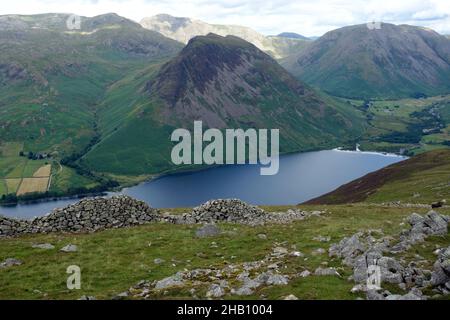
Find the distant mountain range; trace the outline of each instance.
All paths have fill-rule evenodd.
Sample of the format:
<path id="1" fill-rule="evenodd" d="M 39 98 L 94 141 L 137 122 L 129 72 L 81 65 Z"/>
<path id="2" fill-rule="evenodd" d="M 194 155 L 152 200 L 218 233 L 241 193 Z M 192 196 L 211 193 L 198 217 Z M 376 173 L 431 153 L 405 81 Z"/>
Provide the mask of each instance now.
<path id="1" fill-rule="evenodd" d="M 307 37 L 306 37 L 296 33 L 290 32 L 284 32 L 279 34 L 278 33 L 277 37 L 281 37 L 293 39 L 310 40 L 312 39 Z"/>
<path id="2" fill-rule="evenodd" d="M 0 16 L 0 39 L 2 46 L 0 53 L 0 141 L 14 141 L 24 143 L 23 152 L 54 154 L 55 159 L 62 159 L 64 164 L 76 164 L 84 170 L 124 176 L 159 173 L 172 168 L 170 160 L 170 133 L 177 127 L 191 128 L 194 120 L 204 120 L 205 126 L 221 128 L 230 127 L 280 128 L 281 152 L 306 150 L 335 145 L 361 134 L 364 124 L 359 111 L 315 91 L 293 77 L 272 58 L 247 41 L 233 36 L 222 37 L 212 34 L 191 38 L 186 47 L 181 43 L 115 14 L 107 14 L 91 18 L 81 17 L 81 29 L 69 30 L 66 25 L 68 14 L 48 14 L 31 16 Z"/>
<path id="3" fill-rule="evenodd" d="M 223 36 L 232 35 L 237 36 L 253 44 L 276 59 L 283 58 L 297 52 L 311 40 L 307 38 L 299 35 L 295 36 L 271 36 L 267 37 L 248 27 L 233 25 L 226 25 L 210 24 L 205 22 L 184 17 L 175 17 L 165 14 L 158 15 L 142 19 L 140 23 L 143 27 L 160 33 L 167 37 L 181 42 L 186 44 L 191 39 L 196 36 L 212 33 Z"/>
<path id="4" fill-rule="evenodd" d="M 305 49 L 287 58 L 282 63 L 284 67 L 300 79 L 333 95 L 356 98 L 374 98 L 383 99 L 390 98 L 431 96 L 450 92 L 450 43 L 449 39 L 429 29 L 414 26 L 386 24 L 382 23 L 379 29 L 375 28 L 369 29 L 366 24 L 341 28 L 327 33 L 315 41 L 311 42 Z"/>
<path id="5" fill-rule="evenodd" d="M 203 120 L 205 127 L 226 128 L 280 128 L 281 152 L 303 151 L 345 144 L 362 136 L 368 123 L 364 111 L 350 103 L 331 97 L 320 90 L 343 97 L 380 98 L 429 95 L 449 92 L 449 40 L 432 31 L 417 27 L 382 24 L 381 30 L 369 30 L 365 25 L 342 28 L 328 33 L 315 41 L 291 39 L 291 34 L 274 37 L 265 37 L 247 28 L 211 25 L 185 18 L 178 18 L 162 15 L 142 20 L 146 27 L 115 14 L 107 14 L 90 18 L 81 17 L 81 29 L 67 29 L 68 14 L 45 14 L 31 16 L 9 15 L 0 17 L 0 144 L 7 141 L 19 142 L 24 152 L 52 154 L 55 159 L 76 167 L 79 173 L 107 175 L 124 182 L 130 177 L 161 173 L 173 169 L 170 159 L 170 134 L 177 127 L 191 128 L 194 120 Z M 287 48 L 294 53 L 282 60 L 283 69 L 274 58 L 275 43 L 297 43 Z M 233 33 L 249 38 L 250 42 L 237 36 L 208 33 L 211 28 L 224 34 Z"/>

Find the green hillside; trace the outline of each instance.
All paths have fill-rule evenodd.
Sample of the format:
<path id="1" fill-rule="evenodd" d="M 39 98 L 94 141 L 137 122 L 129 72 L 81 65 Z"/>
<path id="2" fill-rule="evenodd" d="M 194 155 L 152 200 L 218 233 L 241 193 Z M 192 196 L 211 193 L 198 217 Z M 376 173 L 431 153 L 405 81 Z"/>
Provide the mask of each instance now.
<path id="1" fill-rule="evenodd" d="M 359 202 L 371 202 L 375 203 L 399 201 L 406 203 L 429 203 L 450 198 L 450 177 L 448 173 L 450 172 L 450 149 L 430 151 L 419 155 L 398 163 L 389 166 L 346 184 L 327 194 L 311 200 L 306 203 L 311 204 L 337 204 Z"/>
<path id="2" fill-rule="evenodd" d="M 449 39 L 429 29 L 406 25 L 397 25 L 382 23 L 378 29 L 369 29 L 366 24 L 348 26 L 328 32 L 312 43 L 305 49 L 285 59 L 282 64 L 298 78 L 330 94 L 347 98 L 380 99 L 394 99 L 412 97 L 432 96 L 449 93 L 450 89 L 450 43 Z"/>

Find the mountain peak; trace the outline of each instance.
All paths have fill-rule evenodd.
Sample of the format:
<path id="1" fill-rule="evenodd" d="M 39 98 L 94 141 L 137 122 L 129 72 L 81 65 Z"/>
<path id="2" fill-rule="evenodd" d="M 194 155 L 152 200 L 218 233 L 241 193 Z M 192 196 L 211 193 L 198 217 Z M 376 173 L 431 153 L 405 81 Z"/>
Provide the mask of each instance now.
<path id="1" fill-rule="evenodd" d="M 278 33 L 277 37 L 280 37 L 292 39 L 306 40 L 310 40 L 309 38 L 304 36 L 297 33 L 291 32 L 284 32 L 279 34 Z"/>
<path id="2" fill-rule="evenodd" d="M 329 32 L 313 42 L 296 57 L 295 61 L 289 61 L 285 66 L 300 79 L 310 84 L 318 87 L 334 95 L 358 98 L 390 98 L 411 97 L 423 95 L 435 95 L 448 92 L 450 85 L 448 75 L 450 71 L 450 41 L 432 30 L 408 25 L 397 25 L 386 23 L 373 24 L 369 23 L 343 27 Z"/>
<path id="3" fill-rule="evenodd" d="M 157 74 L 147 83 L 146 90 L 152 101 L 163 101 L 166 107 L 157 109 L 161 122 L 172 125 L 182 125 L 197 120 L 202 120 L 207 127 L 218 128 L 235 127 L 264 127 L 276 119 L 285 124 L 282 130 L 285 134 L 295 131 L 294 126 L 313 127 L 312 131 L 322 136 L 327 126 L 322 122 L 324 118 L 336 121 L 340 117 L 334 109 L 330 107 L 313 91 L 294 78 L 271 57 L 243 39 L 233 36 L 221 36 L 211 33 L 205 36 L 199 36 L 192 38 L 179 55 L 161 67 Z M 348 124 L 342 123 L 344 127 Z"/>

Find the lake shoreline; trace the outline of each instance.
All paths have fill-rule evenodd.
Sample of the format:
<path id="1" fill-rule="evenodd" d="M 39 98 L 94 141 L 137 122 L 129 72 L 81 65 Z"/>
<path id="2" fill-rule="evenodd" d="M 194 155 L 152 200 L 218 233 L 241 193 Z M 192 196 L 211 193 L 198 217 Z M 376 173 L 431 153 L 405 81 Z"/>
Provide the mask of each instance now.
<path id="1" fill-rule="evenodd" d="M 259 165 L 236 165 L 232 166 L 222 165 L 209 166 L 187 170 L 179 170 L 155 175 L 150 179 L 140 182 L 133 186 L 127 186 L 99 193 L 80 194 L 71 196 L 42 198 L 10 205 L 0 204 L 0 213 L 15 213 L 20 216 L 22 211 L 29 212 L 31 207 L 52 209 L 59 202 L 64 204 L 71 203 L 83 198 L 99 196 L 113 196 L 117 194 L 125 194 L 144 201 L 158 208 L 187 207 L 198 205 L 195 201 L 203 191 L 203 197 L 208 196 L 210 200 L 215 197 L 242 197 L 244 201 L 252 202 L 256 205 L 289 205 L 301 202 L 305 194 L 310 194 L 309 190 L 298 195 L 296 200 L 282 201 L 287 198 L 277 190 L 268 191 L 272 186 L 263 189 L 258 185 L 272 184 L 274 180 L 278 185 L 278 189 L 286 190 L 290 195 L 298 186 L 291 181 L 296 175 L 298 180 L 297 184 L 302 185 L 302 180 L 308 180 L 311 185 L 312 196 L 320 195 L 320 192 L 328 193 L 330 187 L 324 190 L 317 188 L 318 184 L 326 184 L 334 188 L 354 178 L 393 163 L 406 159 L 407 157 L 391 153 L 366 151 L 359 151 L 349 148 L 335 148 L 316 151 L 295 152 L 283 154 L 280 158 L 285 168 L 282 173 L 271 178 L 263 178 L 255 171 L 259 170 Z M 343 168 L 344 172 L 337 175 L 333 172 L 326 173 L 327 167 Z M 349 168 L 345 161 L 356 161 L 357 169 Z M 263 194 L 268 196 L 267 204 L 257 197 Z M 313 163 L 304 163 L 306 159 L 315 158 L 320 162 Z M 184 189 L 180 187 L 187 180 L 191 186 Z M 167 187 L 167 181 L 180 181 Z M 319 170 L 312 178 L 309 171 Z M 245 176 L 236 175 L 236 172 L 243 172 Z M 246 185 L 247 190 L 241 191 L 242 185 Z M 211 176 L 214 183 L 209 179 L 204 179 Z M 219 171 L 220 179 L 216 177 Z M 205 185 L 210 189 L 205 191 Z M 252 172 L 250 176 L 247 172 Z M 253 192 L 253 197 L 249 194 Z"/>

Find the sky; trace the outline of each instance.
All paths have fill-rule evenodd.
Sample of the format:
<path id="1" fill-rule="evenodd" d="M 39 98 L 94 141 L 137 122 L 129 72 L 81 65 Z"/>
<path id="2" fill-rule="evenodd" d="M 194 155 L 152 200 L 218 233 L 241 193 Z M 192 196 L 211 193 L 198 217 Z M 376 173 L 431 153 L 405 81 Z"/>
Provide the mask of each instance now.
<path id="1" fill-rule="evenodd" d="M 450 0 L 392 0 L 388 1 L 372 0 L 315 0 L 311 1 L 297 0 L 254 0 L 250 1 L 240 0 L 72 0 L 68 1 L 60 0 L 15 0 L 2 2 L 0 9 L 0 15 L 7 14 L 32 14 L 53 12 L 64 13 L 72 13 L 89 17 L 101 14 L 113 12 L 125 17 L 139 22 L 142 18 L 161 13 L 165 13 L 175 16 L 188 17 L 201 20 L 210 23 L 243 25 L 254 29 L 266 35 L 273 35 L 283 32 L 294 32 L 307 36 L 320 36 L 326 32 L 343 26 L 378 21 L 399 24 L 408 24 L 428 27 L 442 34 L 450 34 Z"/>

